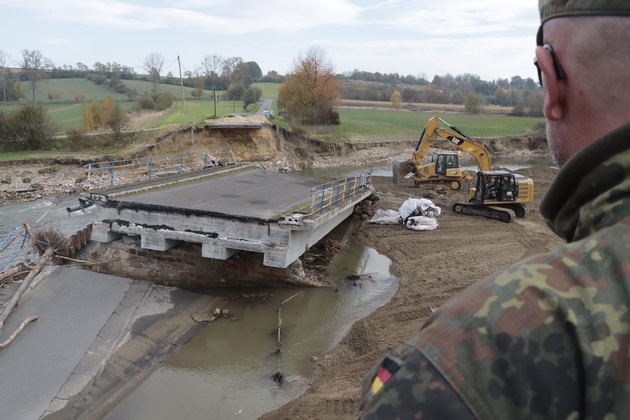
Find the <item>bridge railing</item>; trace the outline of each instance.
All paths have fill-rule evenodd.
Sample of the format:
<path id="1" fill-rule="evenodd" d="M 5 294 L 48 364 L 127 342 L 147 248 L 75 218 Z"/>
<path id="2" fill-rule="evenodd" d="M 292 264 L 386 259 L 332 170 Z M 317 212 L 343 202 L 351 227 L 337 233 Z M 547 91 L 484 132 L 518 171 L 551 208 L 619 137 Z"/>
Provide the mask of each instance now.
<path id="1" fill-rule="evenodd" d="M 160 178 L 168 175 L 194 172 L 209 167 L 228 164 L 235 164 L 236 160 L 231 150 L 226 150 L 207 151 L 202 154 L 159 156 L 143 158 L 94 162 L 77 169 L 57 174 L 49 178 L 42 179 L 32 183 L 42 185 L 49 183 L 64 183 L 75 189 L 86 190 L 105 187 L 111 187 Z"/>
<path id="2" fill-rule="evenodd" d="M 370 175 L 371 177 L 371 170 L 359 175 L 335 180 L 312 188 L 311 193 L 312 200 L 308 215 L 316 217 L 329 211 L 337 205 L 347 199 L 364 192 L 371 188 Z"/>

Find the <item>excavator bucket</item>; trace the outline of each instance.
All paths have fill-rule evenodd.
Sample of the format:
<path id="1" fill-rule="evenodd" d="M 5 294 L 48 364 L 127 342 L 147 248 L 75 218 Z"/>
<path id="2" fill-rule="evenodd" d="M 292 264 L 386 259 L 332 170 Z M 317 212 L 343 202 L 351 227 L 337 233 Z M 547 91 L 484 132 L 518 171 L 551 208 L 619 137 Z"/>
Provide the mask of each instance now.
<path id="1" fill-rule="evenodd" d="M 399 185 L 401 180 L 408 174 L 413 171 L 413 165 L 408 161 L 394 161 L 392 165 L 393 184 Z"/>

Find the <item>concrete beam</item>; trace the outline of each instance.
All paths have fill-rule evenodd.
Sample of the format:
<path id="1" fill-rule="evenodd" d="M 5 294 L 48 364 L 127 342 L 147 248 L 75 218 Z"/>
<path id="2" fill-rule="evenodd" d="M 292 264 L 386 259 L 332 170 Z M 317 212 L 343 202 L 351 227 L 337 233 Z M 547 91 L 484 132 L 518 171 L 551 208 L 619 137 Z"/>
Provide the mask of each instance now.
<path id="1" fill-rule="evenodd" d="M 102 223 L 95 223 L 93 226 L 93 230 L 92 234 L 91 239 L 97 242 L 107 243 L 121 238 L 122 234 L 115 232 L 111 231 L 107 225 Z"/>
<path id="2" fill-rule="evenodd" d="M 151 232 L 146 230 L 141 237 L 141 247 L 144 249 L 149 249 L 159 251 L 165 251 L 178 245 L 180 241 L 168 239 L 156 232 Z"/>
<path id="3" fill-rule="evenodd" d="M 238 253 L 239 249 L 231 249 L 221 245 L 216 242 L 206 244 L 202 244 L 202 258 L 208 258 L 222 260 L 226 260 Z"/>

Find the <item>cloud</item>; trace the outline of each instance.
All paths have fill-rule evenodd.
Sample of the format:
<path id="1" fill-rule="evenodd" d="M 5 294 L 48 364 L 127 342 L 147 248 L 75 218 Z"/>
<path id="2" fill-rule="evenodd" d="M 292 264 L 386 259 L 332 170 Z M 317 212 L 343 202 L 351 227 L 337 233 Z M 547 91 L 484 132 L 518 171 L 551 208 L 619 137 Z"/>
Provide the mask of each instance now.
<path id="1" fill-rule="evenodd" d="M 145 1 L 122 1 L 86 0 L 79 2 L 72 0 L 26 0 L 18 2 L 1 0 L 0 4 L 34 13 L 39 19 L 51 22 L 78 24 L 91 27 L 107 27 L 117 29 L 140 30 L 179 29 L 197 32 L 206 32 L 226 34 L 245 34 L 265 30 L 281 32 L 310 28 L 322 25 L 331 25 L 352 24 L 359 16 L 361 8 L 345 0 L 319 0 L 315 2 L 288 2 L 280 0 L 268 0 L 264 1 L 244 0 L 237 2 L 225 0 L 206 1 L 198 0 L 187 0 L 163 4 Z"/>
<path id="2" fill-rule="evenodd" d="M 487 81 L 519 75 L 525 78 L 534 76 L 535 69 L 531 65 L 533 52 L 532 37 L 507 38 L 487 36 L 480 38 L 461 39 L 433 38 L 410 40 L 401 39 L 381 41 L 355 42 L 334 42 L 319 40 L 320 44 L 325 48 L 337 72 L 344 72 L 356 69 L 367 71 L 386 73 L 398 73 L 402 75 L 417 75 L 424 74 L 430 81 L 434 75 L 444 75 L 475 74 Z"/>

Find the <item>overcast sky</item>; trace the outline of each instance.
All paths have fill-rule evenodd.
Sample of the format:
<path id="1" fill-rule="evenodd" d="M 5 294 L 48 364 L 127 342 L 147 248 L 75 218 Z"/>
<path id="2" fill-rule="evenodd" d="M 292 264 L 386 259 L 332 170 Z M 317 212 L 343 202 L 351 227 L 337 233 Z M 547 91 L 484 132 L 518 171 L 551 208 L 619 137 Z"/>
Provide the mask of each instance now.
<path id="1" fill-rule="evenodd" d="M 0 0 L 1 34 L 0 49 L 9 54 L 11 66 L 19 66 L 22 49 L 39 50 L 57 66 L 83 64 L 91 68 L 95 62 L 115 62 L 135 69 L 143 74 L 144 57 L 154 52 L 165 57 L 164 76 L 170 71 L 178 76 L 177 56 L 181 58 L 182 72 L 201 66 L 204 56 L 214 54 L 257 62 L 264 74 L 272 70 L 287 75 L 298 56 L 314 45 L 323 48 L 337 73 L 350 72 L 355 69 L 372 72 L 422 75 L 432 80 L 435 75 L 474 73 L 484 80 L 508 79 L 514 76 L 535 78 L 535 69 L 532 64 L 538 20 L 537 0 L 183 0 Z"/>

